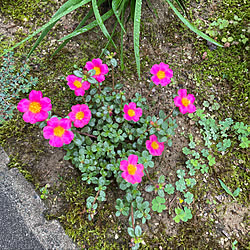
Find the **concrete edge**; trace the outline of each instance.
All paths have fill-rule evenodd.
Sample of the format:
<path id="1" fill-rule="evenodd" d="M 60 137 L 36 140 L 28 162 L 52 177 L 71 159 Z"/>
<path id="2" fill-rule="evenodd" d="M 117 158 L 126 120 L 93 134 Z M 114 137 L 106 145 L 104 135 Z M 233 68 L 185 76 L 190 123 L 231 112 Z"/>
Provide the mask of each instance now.
<path id="1" fill-rule="evenodd" d="M 60 223 L 57 220 L 47 221 L 45 217 L 44 218 L 44 213 L 47 209 L 45 205 L 35 191 L 33 185 L 27 181 L 19 171 L 17 168 L 9 169 L 6 164 L 10 161 L 8 157 L 0 145 L 0 180 L 4 187 L 4 192 L 6 192 L 15 205 L 16 208 L 19 214 L 23 219 L 28 228 L 36 237 L 45 249 L 79 249 L 73 242 L 71 238 L 67 235 L 66 235 L 64 230 Z"/>

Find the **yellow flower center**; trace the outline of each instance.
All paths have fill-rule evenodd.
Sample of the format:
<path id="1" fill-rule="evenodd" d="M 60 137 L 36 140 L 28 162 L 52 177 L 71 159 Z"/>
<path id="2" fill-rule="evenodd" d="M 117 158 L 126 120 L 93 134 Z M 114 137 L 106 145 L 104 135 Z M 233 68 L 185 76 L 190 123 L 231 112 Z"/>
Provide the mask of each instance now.
<path id="1" fill-rule="evenodd" d="M 100 75 L 101 72 L 100 67 L 95 67 L 93 68 L 96 72 L 95 76 L 96 75 Z"/>
<path id="2" fill-rule="evenodd" d="M 84 118 L 84 114 L 81 110 L 80 112 L 77 112 L 76 117 L 77 120 L 80 120 Z"/>
<path id="3" fill-rule="evenodd" d="M 130 175 L 134 175 L 137 169 L 135 165 L 129 164 L 128 167 L 128 172 Z"/>
<path id="4" fill-rule="evenodd" d="M 153 141 L 151 144 L 152 148 L 154 149 L 158 149 L 159 148 L 159 144 L 157 142 Z"/>
<path id="5" fill-rule="evenodd" d="M 29 105 L 29 110 L 33 113 L 38 113 L 42 110 L 40 109 L 42 108 L 40 103 L 38 102 L 31 102 Z"/>
<path id="6" fill-rule="evenodd" d="M 182 101 L 181 99 L 182 104 L 186 107 L 190 104 L 190 101 L 186 98 L 182 98 Z"/>
<path id="7" fill-rule="evenodd" d="M 80 88 L 82 87 L 82 83 L 80 81 L 76 80 L 75 79 L 74 83 L 73 83 L 75 87 Z"/>
<path id="8" fill-rule="evenodd" d="M 135 111 L 131 109 L 128 110 L 128 115 L 131 117 L 135 116 Z"/>
<path id="9" fill-rule="evenodd" d="M 65 130 L 65 129 L 60 126 L 56 126 L 58 127 L 54 128 L 54 135 L 60 137 L 64 134 Z"/>
<path id="10" fill-rule="evenodd" d="M 157 76 L 160 80 L 164 78 L 165 78 L 165 72 L 160 70 L 159 72 L 158 70 Z"/>

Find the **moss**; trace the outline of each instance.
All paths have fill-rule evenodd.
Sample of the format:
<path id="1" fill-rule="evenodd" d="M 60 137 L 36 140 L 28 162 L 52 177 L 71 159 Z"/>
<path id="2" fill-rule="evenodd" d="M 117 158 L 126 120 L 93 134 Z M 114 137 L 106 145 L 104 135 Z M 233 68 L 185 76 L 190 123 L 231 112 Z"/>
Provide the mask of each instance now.
<path id="1" fill-rule="evenodd" d="M 123 236 L 124 232 L 121 228 L 117 223 L 116 219 L 111 216 L 114 213 L 109 209 L 113 206 L 107 203 L 107 204 L 100 203 L 97 209 L 97 213 L 92 221 L 88 221 L 86 210 L 86 200 L 90 194 L 95 194 L 95 191 L 93 187 L 83 185 L 80 176 L 76 179 L 70 180 L 63 183 L 64 187 L 62 191 L 59 193 L 59 197 L 65 201 L 64 207 L 66 207 L 65 211 L 62 211 L 61 214 L 55 216 L 51 215 L 46 216 L 50 219 L 54 218 L 58 218 L 63 225 L 67 234 L 82 248 L 93 249 L 128 249 L 125 247 L 127 239 L 127 235 Z M 120 237 L 116 241 L 114 235 L 119 231 Z"/>
<path id="2" fill-rule="evenodd" d="M 44 1 L 36 0 L 31 0 L 33 1 L 27 0 L 1 0 L 0 5 L 0 9 L 3 14 L 9 17 L 11 17 L 11 19 L 16 21 L 23 22 L 34 21 L 38 15 L 40 20 L 41 18 L 41 13 L 43 16 L 48 14 L 51 13 L 51 8 L 54 4 L 55 6 L 55 1 L 51 0 Z"/>

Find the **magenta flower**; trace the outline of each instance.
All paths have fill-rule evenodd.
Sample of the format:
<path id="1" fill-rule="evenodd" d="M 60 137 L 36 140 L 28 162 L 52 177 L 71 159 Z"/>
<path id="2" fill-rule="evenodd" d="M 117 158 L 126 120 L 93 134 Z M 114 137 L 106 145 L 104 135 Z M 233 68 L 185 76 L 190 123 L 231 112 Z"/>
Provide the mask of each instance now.
<path id="1" fill-rule="evenodd" d="M 71 90 L 75 90 L 75 95 L 78 96 L 84 96 L 85 92 L 86 89 L 87 91 L 90 87 L 90 83 L 87 81 L 81 82 L 82 80 L 82 78 L 77 77 L 74 75 L 68 75 L 66 79 L 69 82 L 67 83 Z"/>
<path id="2" fill-rule="evenodd" d="M 54 147 L 62 147 L 64 143 L 65 144 L 68 144 L 73 140 L 74 136 L 73 132 L 69 130 L 71 127 L 71 120 L 66 118 L 60 119 L 60 120 L 56 117 L 52 117 L 51 119 L 47 121 L 47 126 L 43 128 L 43 135 L 45 139 L 50 139 L 49 144 Z"/>
<path id="3" fill-rule="evenodd" d="M 175 106 L 179 107 L 179 109 L 182 114 L 188 113 L 192 113 L 196 111 L 196 107 L 193 104 L 195 100 L 195 98 L 192 94 L 188 94 L 187 96 L 187 90 L 185 89 L 181 89 L 177 91 L 179 96 L 177 96 L 174 98 L 174 102 Z"/>
<path id="4" fill-rule="evenodd" d="M 127 105 L 126 103 L 124 106 L 124 110 L 123 108 L 124 114 L 124 119 L 129 120 L 127 121 L 133 120 L 135 122 L 139 121 L 139 120 L 142 115 L 142 109 L 140 108 L 136 108 L 136 103 L 132 102 Z"/>
<path id="5" fill-rule="evenodd" d="M 151 155 L 156 156 L 160 156 L 164 150 L 164 142 L 158 142 L 157 136 L 156 135 L 152 135 L 148 138 L 150 139 L 146 141 L 146 147 Z"/>
<path id="6" fill-rule="evenodd" d="M 91 60 L 93 61 L 88 61 L 85 66 L 85 67 L 88 71 L 94 69 L 96 73 L 95 74 L 93 77 L 99 82 L 99 83 L 104 81 L 105 80 L 105 76 L 104 75 L 108 73 L 108 66 L 106 64 L 102 64 L 102 60 L 98 58 L 96 59 Z"/>
<path id="7" fill-rule="evenodd" d="M 43 121 L 47 119 L 48 117 L 48 113 L 52 108 L 51 101 L 50 99 L 46 97 L 42 97 L 42 92 L 40 91 L 32 90 L 29 95 L 29 100 L 27 99 L 23 99 L 18 103 L 17 108 L 20 112 L 24 112 L 23 116 L 23 120 L 28 123 L 34 124 L 37 122 Z"/>
<path id="8" fill-rule="evenodd" d="M 74 126 L 77 127 L 81 128 L 88 124 L 91 118 L 91 112 L 88 106 L 85 104 L 79 105 L 81 104 L 78 104 L 71 107 L 72 112 L 68 113 L 70 114 L 68 115 L 71 121 L 74 121 Z"/>
<path id="9" fill-rule="evenodd" d="M 171 78 L 173 77 L 173 73 L 172 69 L 169 68 L 169 65 L 162 62 L 158 65 L 158 64 L 153 65 L 150 71 L 151 75 L 152 73 L 153 75 L 151 78 L 152 81 L 157 85 L 162 84 L 160 85 L 165 86 L 171 82 Z"/>
<path id="10" fill-rule="evenodd" d="M 144 175 L 143 171 L 144 167 L 142 164 L 137 164 L 138 160 L 138 156 L 136 155 L 131 154 L 128 158 L 128 162 L 127 160 L 122 160 L 120 163 L 120 168 L 123 172 L 124 171 L 121 175 L 126 181 L 132 183 L 132 184 L 139 183 L 141 182 L 142 178 Z"/>

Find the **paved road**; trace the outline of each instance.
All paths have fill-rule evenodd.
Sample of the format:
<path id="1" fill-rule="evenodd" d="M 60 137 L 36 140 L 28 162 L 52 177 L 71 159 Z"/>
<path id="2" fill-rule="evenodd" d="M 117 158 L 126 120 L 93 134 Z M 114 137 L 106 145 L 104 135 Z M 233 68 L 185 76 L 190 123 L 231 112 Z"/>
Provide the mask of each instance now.
<path id="1" fill-rule="evenodd" d="M 0 250 L 35 250 L 56 249 L 69 250 L 78 249 L 69 237 L 65 233 L 59 222 L 55 220 L 51 221 L 47 221 L 43 215 L 46 209 L 45 205 L 35 191 L 33 186 L 27 182 L 18 169 L 10 169 L 6 166 L 9 160 L 8 157 L 0 146 Z"/>

